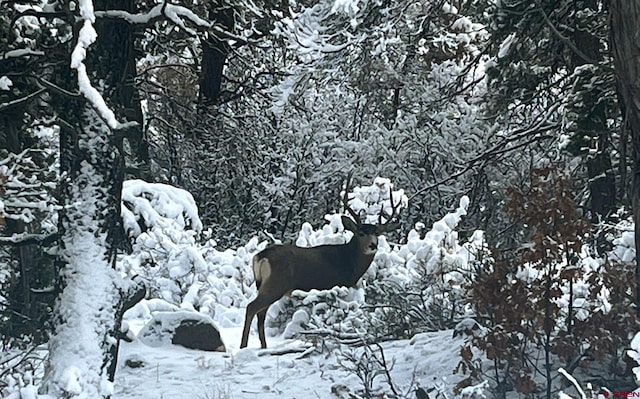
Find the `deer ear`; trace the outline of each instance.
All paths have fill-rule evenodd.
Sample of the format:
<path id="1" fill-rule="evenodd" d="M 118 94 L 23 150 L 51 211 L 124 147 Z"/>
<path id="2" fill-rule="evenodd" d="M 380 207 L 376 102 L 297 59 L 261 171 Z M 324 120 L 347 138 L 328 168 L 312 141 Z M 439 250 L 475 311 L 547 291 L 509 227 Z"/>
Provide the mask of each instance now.
<path id="1" fill-rule="evenodd" d="M 348 217 L 343 215 L 341 218 L 344 229 L 347 230 L 354 232 L 354 233 L 358 231 L 358 227 L 356 223 L 351 219 Z"/>

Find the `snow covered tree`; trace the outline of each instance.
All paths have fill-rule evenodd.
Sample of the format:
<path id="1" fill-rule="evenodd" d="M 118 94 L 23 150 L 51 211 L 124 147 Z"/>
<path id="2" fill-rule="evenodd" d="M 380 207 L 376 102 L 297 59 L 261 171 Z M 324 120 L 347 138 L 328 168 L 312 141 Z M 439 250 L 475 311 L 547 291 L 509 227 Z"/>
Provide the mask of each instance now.
<path id="1" fill-rule="evenodd" d="M 61 127 L 60 135 L 61 171 L 64 175 L 61 196 L 62 211 L 60 215 L 59 228 L 61 239 L 58 288 L 60 295 L 55 308 L 54 329 L 49 345 L 47 376 L 42 387 L 43 392 L 59 397 L 105 397 L 110 395 L 109 383 L 114 377 L 119 338 L 119 321 L 127 304 L 136 294 L 136 286 L 122 280 L 114 268 L 117 252 L 129 248 L 120 217 L 120 201 L 124 169 L 123 153 L 117 147 L 118 137 L 137 127 L 137 123 L 123 124 L 120 120 L 126 121 L 124 112 L 113 113 L 98 90 L 91 84 L 99 79 L 104 82 L 103 95 L 113 96 L 115 91 L 126 88 L 113 84 L 121 78 L 120 69 L 107 65 L 111 61 L 120 66 L 126 66 L 132 60 L 123 59 L 110 51 L 126 43 L 116 41 L 117 36 L 101 35 L 96 43 L 95 16 L 92 2 L 83 2 L 76 11 L 82 26 L 74 37 L 70 69 L 63 67 L 58 70 L 60 80 L 56 83 L 67 92 L 81 94 L 72 98 L 58 94 L 52 102 Z M 103 24 L 103 33 L 108 32 Z"/>
<path id="2" fill-rule="evenodd" d="M 60 186 L 58 233 L 60 237 L 57 266 L 59 276 L 55 287 L 59 295 L 54 314 L 54 330 L 49 343 L 47 374 L 41 390 L 56 397 L 105 397 L 111 394 L 110 382 L 114 377 L 122 312 L 144 293 L 137 285 L 122 279 L 114 267 L 117 253 L 131 248 L 124 232 L 120 212 L 121 190 L 126 170 L 125 158 L 127 154 L 139 167 L 137 173 L 146 169 L 146 151 L 141 134 L 142 119 L 139 98 L 133 85 L 137 61 L 134 49 L 135 23 L 147 24 L 165 16 L 187 31 L 183 17 L 200 26 L 211 25 L 185 8 L 171 5 L 158 5 L 143 13 L 134 14 L 134 1 L 111 2 L 83 1 L 76 3 L 64 2 L 35 6 L 28 2 L 12 2 L 9 13 L 18 40 L 12 42 L 10 76 L 3 76 L 3 108 L 16 110 L 25 115 L 30 111 L 59 129 L 60 170 L 63 177 Z M 40 56 L 45 62 L 32 64 L 25 70 L 19 70 L 20 63 Z"/>
<path id="3" fill-rule="evenodd" d="M 38 342 L 46 336 L 46 324 L 51 303 L 51 289 L 53 272 L 53 262 L 43 248 L 51 246 L 57 238 L 55 224 L 52 219 L 55 202 L 57 147 L 55 140 L 55 129 L 49 126 L 51 114 L 42 98 L 45 92 L 46 76 L 38 75 L 38 64 L 44 54 L 36 48 L 41 35 L 35 16 L 19 18 L 20 12 L 30 8 L 16 5 L 0 9 L 0 46 L 3 50 L 0 67 L 0 127 L 1 189 L 0 198 L 4 205 L 0 213 L 3 218 L 2 229 L 2 275 L 0 282 L 5 299 L 2 306 L 2 339 L 23 334 L 36 338 Z"/>

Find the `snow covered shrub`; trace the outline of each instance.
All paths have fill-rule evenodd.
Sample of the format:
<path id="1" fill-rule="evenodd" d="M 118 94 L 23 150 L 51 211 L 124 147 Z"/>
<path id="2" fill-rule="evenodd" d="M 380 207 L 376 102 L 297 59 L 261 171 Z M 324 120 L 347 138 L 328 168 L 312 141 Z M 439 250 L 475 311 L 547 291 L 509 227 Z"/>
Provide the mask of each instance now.
<path id="1" fill-rule="evenodd" d="M 467 197 L 462 197 L 458 208 L 433 224 L 431 230 L 426 231 L 424 224 L 419 223 L 408 233 L 407 243 L 392 252 L 383 251 L 376 258 L 367 279 L 366 291 L 368 328 L 380 336 L 399 338 L 411 337 L 419 332 L 451 328 L 469 309 L 467 289 L 474 279 L 480 260 L 486 251 L 483 233 L 479 231 L 475 232 L 467 243 L 460 243 L 455 229 L 465 214 L 469 201 Z"/>
<path id="2" fill-rule="evenodd" d="M 132 241 L 133 253 L 122 258 L 121 264 L 125 271 L 142 276 L 147 282 L 152 296 L 160 297 L 172 303 L 179 303 L 193 282 L 194 272 L 206 272 L 207 266 L 196 245 L 196 237 L 202 230 L 202 225 L 198 216 L 198 210 L 192 195 L 185 191 L 165 184 L 149 183 L 139 180 L 124 181 L 122 193 L 122 216 L 125 229 Z"/>
<path id="3" fill-rule="evenodd" d="M 256 291 L 251 263 L 253 255 L 266 247 L 267 242 L 260 242 L 255 236 L 246 244 L 235 249 L 229 249 L 221 251 L 209 244 L 202 247 L 202 254 L 207 264 L 207 271 L 198 275 L 190 289 L 191 297 L 187 298 L 192 306 L 201 312 L 209 315 L 220 327 L 232 327 L 241 325 L 244 319 L 244 310 Z"/>
<path id="4" fill-rule="evenodd" d="M 396 303 L 395 312 L 390 312 L 391 317 L 398 313 L 404 314 L 409 324 L 415 327 L 405 336 L 410 336 L 420 331 L 452 328 L 456 321 L 468 311 L 468 299 L 467 288 L 474 279 L 478 259 L 483 255 L 485 243 L 483 233 L 479 231 L 475 232 L 468 242 L 461 244 L 455 229 L 469 206 L 469 199 L 462 196 L 458 208 L 433 224 L 432 229 L 426 232 L 423 224 L 419 223 L 409 233 L 406 244 L 401 246 L 395 255 L 402 260 L 403 275 L 410 279 L 398 279 L 392 274 L 397 268 L 379 267 L 375 269 L 380 275 L 376 278 L 383 286 L 380 292 L 388 298 L 377 302 L 376 310 L 384 310 L 387 303 Z M 390 287 L 389 282 L 396 284 L 396 288 Z M 387 292 L 384 288 L 391 288 L 391 292 Z"/>
<path id="5" fill-rule="evenodd" d="M 377 343 L 363 345 L 361 348 L 347 348 L 341 351 L 338 358 L 338 364 L 342 369 L 355 375 L 360 381 L 362 388 L 354 391 L 363 398 L 369 398 L 388 397 L 386 391 L 393 395 L 392 397 L 400 397 L 397 389 L 391 377 L 390 373 L 395 363 L 395 359 L 388 361 L 384 351 L 381 345 Z"/>
<path id="6" fill-rule="evenodd" d="M 210 317 L 222 327 L 236 326 L 242 323 L 245 307 L 255 292 L 251 263 L 252 256 L 267 245 L 254 237 L 245 245 L 235 249 L 219 250 L 211 239 L 201 243 L 195 239 L 200 235 L 211 235 L 209 231 L 203 232 L 196 204 L 188 192 L 168 185 L 147 183 L 139 179 L 124 182 L 122 198 L 122 212 L 125 228 L 133 242 L 133 254 L 121 257 L 120 265 L 124 272 L 141 276 L 145 279 L 150 289 L 150 298 L 160 298 L 183 309 L 195 310 Z"/>
<path id="7" fill-rule="evenodd" d="M 526 190 L 512 188 L 506 210 L 513 219 L 522 223 L 523 236 L 530 238 L 514 253 L 496 251 L 494 257 L 485 261 L 485 273 L 479 274 L 472 290 L 472 305 L 476 316 L 488 329 L 486 336 L 474 337 L 462 353 L 461 368 L 479 377 L 477 354 L 472 349 L 480 349 L 488 359 L 483 372 L 492 376 L 492 388 L 500 397 L 511 391 L 532 395 L 546 392 L 547 398 L 555 387 L 557 369 L 562 366 L 571 374 L 597 372 L 604 380 L 624 372 L 620 368 L 621 349 L 628 339 L 628 327 L 636 324 L 629 281 L 633 281 L 633 269 L 627 264 L 613 261 L 614 256 L 596 256 L 597 252 L 586 240 L 590 235 L 589 224 L 578 215 L 571 191 L 569 179 L 553 168 L 532 169 L 530 187 Z M 463 385 L 472 383 L 472 379 L 466 379 Z"/>
<path id="8" fill-rule="evenodd" d="M 5 398 L 36 398 L 36 388 L 33 384 L 41 378 L 42 369 L 46 358 L 46 352 L 40 348 L 32 348 L 26 351 L 22 348 L 11 348 L 3 347 L 2 355 L 0 358 L 0 397 Z"/>

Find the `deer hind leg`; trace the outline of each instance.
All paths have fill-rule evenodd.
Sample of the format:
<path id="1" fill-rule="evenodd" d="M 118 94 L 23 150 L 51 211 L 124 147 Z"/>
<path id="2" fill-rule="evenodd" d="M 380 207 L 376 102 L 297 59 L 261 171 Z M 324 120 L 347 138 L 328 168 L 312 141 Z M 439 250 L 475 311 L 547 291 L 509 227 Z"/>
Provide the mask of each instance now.
<path id="1" fill-rule="evenodd" d="M 265 330 L 265 323 L 266 315 L 268 308 L 268 307 L 263 310 L 257 313 L 258 327 L 258 332 L 261 345 L 261 348 L 265 349 L 267 347 L 266 343 Z"/>
<path id="2" fill-rule="evenodd" d="M 259 291 L 257 298 L 247 306 L 245 320 L 241 342 L 240 348 L 246 347 L 248 343 L 248 339 L 252 320 L 257 313 L 258 316 L 258 330 L 262 348 L 266 348 L 266 343 L 264 329 L 264 322 L 269 306 L 279 299 L 283 295 L 268 295 L 263 291 Z"/>

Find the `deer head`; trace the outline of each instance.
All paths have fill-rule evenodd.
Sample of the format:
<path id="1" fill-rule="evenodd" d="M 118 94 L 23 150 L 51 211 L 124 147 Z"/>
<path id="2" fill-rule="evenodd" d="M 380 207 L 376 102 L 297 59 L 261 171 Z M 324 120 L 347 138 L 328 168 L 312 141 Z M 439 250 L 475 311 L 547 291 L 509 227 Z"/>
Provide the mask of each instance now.
<path id="1" fill-rule="evenodd" d="M 348 175 L 345 187 L 343 202 L 345 210 L 351 217 L 343 215 L 341 219 L 344 228 L 354 233 L 349 243 L 337 245 L 323 245 L 315 247 L 303 248 L 292 245 L 282 245 L 269 247 L 254 256 L 253 261 L 253 269 L 258 295 L 247 307 L 240 348 L 247 346 L 251 323 L 255 315 L 257 315 L 259 337 L 262 348 L 266 348 L 264 325 L 267 311 L 270 305 L 294 290 L 329 289 L 335 286 L 354 286 L 369 267 L 377 250 L 379 234 L 395 230 L 400 226 L 395 220 L 400 201 L 396 204 L 393 203 L 393 196 L 390 187 L 391 214 L 386 213 L 382 205 L 377 224 L 362 223 L 359 214 L 350 207 L 348 198 L 350 178 Z"/>

